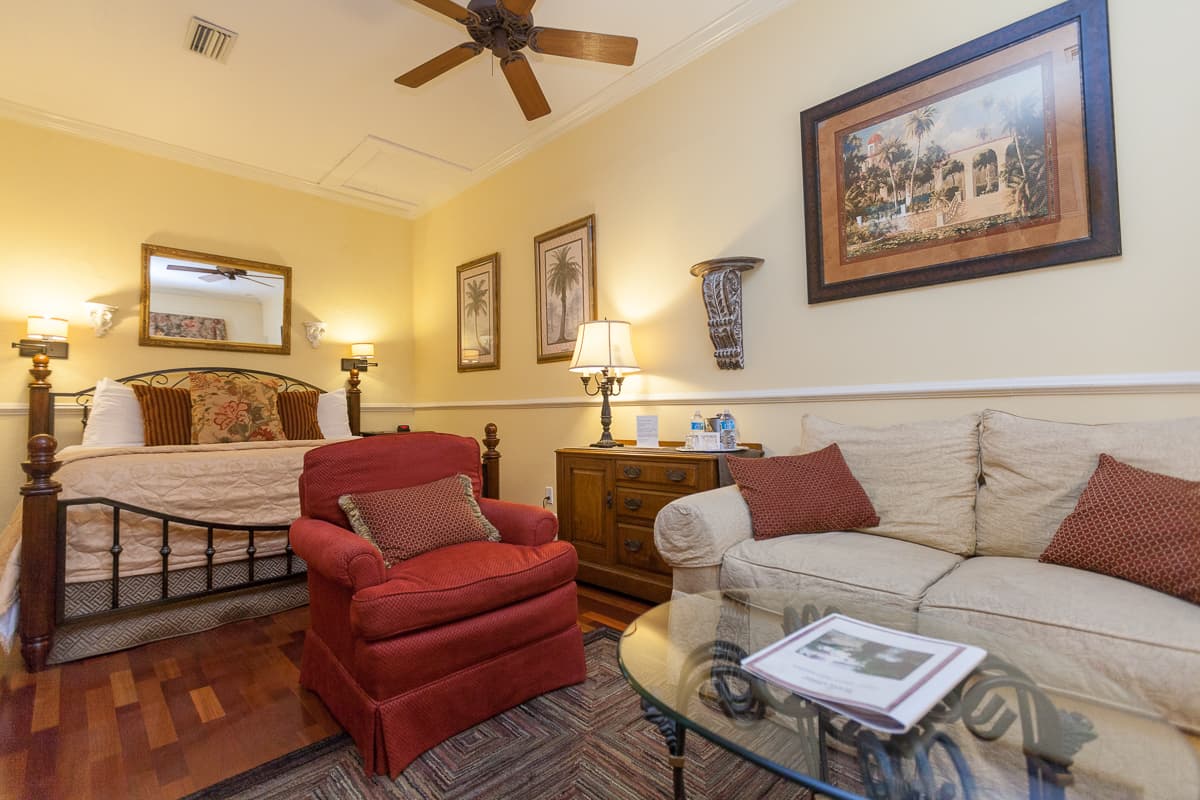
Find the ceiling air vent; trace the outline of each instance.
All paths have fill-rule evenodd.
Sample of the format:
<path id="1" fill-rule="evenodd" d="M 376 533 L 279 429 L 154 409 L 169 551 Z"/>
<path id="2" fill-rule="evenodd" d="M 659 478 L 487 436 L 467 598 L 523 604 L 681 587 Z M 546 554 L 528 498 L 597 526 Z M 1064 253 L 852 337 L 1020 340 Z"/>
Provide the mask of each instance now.
<path id="1" fill-rule="evenodd" d="M 237 38 L 237 33 L 194 16 L 189 23 L 186 44 L 189 50 L 193 52 L 225 64 L 229 54 Z"/>

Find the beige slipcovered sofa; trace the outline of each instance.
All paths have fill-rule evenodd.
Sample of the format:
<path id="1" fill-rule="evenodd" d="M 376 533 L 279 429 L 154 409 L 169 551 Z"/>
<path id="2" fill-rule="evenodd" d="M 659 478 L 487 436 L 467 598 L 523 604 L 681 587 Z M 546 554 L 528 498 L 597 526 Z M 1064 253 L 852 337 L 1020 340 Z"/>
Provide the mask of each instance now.
<path id="1" fill-rule="evenodd" d="M 943 619 L 1015 637 L 1076 658 L 1083 674 L 1091 670 L 1142 696 L 1181 729 L 1200 733 L 1200 606 L 1127 581 L 1036 560 L 1073 507 L 1104 452 L 1137 468 L 1200 481 L 1200 419 L 1089 425 L 1035 420 L 991 410 L 954 419 L 876 427 L 847 426 L 806 414 L 797 453 L 815 451 L 835 441 L 881 517 L 878 527 L 754 540 L 749 510 L 735 485 L 674 500 L 659 513 L 655 526 L 656 547 L 673 569 L 675 595 L 720 589 L 761 588 L 818 592 L 831 607 L 866 599 L 926 619 Z"/>

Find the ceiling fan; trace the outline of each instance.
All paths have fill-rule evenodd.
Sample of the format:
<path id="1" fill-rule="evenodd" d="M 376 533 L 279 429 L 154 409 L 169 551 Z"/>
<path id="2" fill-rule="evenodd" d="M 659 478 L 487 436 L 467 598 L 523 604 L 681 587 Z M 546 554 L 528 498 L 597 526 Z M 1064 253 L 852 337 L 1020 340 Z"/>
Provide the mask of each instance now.
<path id="1" fill-rule="evenodd" d="M 200 273 L 199 279 L 204 281 L 211 282 L 227 279 L 231 281 L 239 279 L 269 287 L 273 285 L 258 279 L 259 278 L 282 280 L 282 276 L 258 274 L 251 278 L 245 269 L 226 267 L 197 267 L 181 265 L 168 264 L 165 269 L 170 270 Z"/>
<path id="2" fill-rule="evenodd" d="M 526 47 L 538 53 L 630 66 L 634 63 L 638 41 L 631 37 L 535 26 L 530 12 L 537 0 L 470 0 L 466 8 L 451 0 L 414 0 L 422 5 L 464 25 L 473 40 L 450 49 L 395 79 L 397 83 L 414 89 L 488 49 L 500 60 L 501 68 L 527 120 L 533 120 L 550 113 L 550 107 L 526 58 L 519 51 Z"/>

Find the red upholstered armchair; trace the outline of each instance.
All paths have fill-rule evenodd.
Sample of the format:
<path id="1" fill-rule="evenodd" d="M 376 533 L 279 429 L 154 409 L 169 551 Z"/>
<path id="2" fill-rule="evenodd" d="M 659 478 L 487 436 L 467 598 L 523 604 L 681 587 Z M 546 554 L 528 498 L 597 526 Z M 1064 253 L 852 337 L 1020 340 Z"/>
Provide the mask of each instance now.
<path id="1" fill-rule="evenodd" d="M 586 679 L 581 633 L 577 624 L 576 553 L 568 543 L 555 541 L 557 518 L 542 508 L 481 498 L 480 446 L 474 439 L 446 434 L 414 433 L 330 444 L 307 452 L 299 483 L 301 516 L 291 527 L 291 546 L 307 562 L 311 623 L 304 642 L 300 685 L 317 693 L 357 743 L 367 774 L 386 773 L 395 777 L 422 752 L 461 731 L 541 693 Z M 337 500 L 342 495 L 416 486 L 460 473 L 469 477 L 482 512 L 501 533 L 502 542 L 473 541 L 432 550 L 387 567 L 379 549 L 353 531 Z"/>

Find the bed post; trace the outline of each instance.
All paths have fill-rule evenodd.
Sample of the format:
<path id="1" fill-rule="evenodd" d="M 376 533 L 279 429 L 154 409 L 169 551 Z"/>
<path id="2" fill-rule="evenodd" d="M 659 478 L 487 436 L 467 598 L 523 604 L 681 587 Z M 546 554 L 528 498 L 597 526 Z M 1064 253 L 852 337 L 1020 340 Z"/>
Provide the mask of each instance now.
<path id="1" fill-rule="evenodd" d="M 358 436 L 361 432 L 361 396 L 359 371 L 351 368 L 348 379 L 347 402 L 350 428 L 352 435 Z"/>
<path id="2" fill-rule="evenodd" d="M 44 668 L 52 646 L 56 618 L 57 566 L 57 500 L 62 487 L 52 476 L 61 464 L 53 458 L 58 444 L 51 434 L 53 417 L 50 392 L 48 360 L 44 354 L 34 355 L 31 373 L 34 379 L 30 384 L 28 461 L 21 464 L 29 480 L 19 489 L 22 496 L 22 523 L 20 593 L 20 628 L 22 656 L 28 670 L 33 673 Z"/>
<path id="3" fill-rule="evenodd" d="M 497 435 L 498 430 L 495 423 L 486 423 L 483 443 L 486 449 L 482 457 L 483 467 L 483 496 L 493 499 L 499 499 L 500 489 L 500 453 L 495 449 L 500 441 Z"/>

